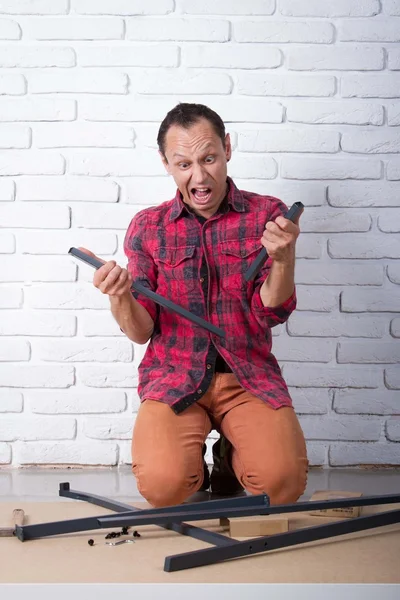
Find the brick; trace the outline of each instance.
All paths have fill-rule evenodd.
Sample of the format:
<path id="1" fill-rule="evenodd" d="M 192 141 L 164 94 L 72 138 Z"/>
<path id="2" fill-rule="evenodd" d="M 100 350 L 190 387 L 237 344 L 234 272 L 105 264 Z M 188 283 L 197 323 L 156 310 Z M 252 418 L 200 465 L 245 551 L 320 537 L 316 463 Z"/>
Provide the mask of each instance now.
<path id="1" fill-rule="evenodd" d="M 353 74 L 343 75 L 341 79 L 341 93 L 344 98 L 348 97 L 383 98 L 397 98 L 400 85 L 400 74 L 386 73 L 373 73 L 369 74 Z"/>
<path id="2" fill-rule="evenodd" d="M 23 408 L 23 397 L 21 393 L 13 390 L 0 390 L 0 413 L 18 413 L 22 412 Z"/>
<path id="3" fill-rule="evenodd" d="M 381 182 L 368 182 L 368 187 L 363 183 L 354 182 L 330 183 L 328 189 L 328 201 L 331 206 L 340 207 L 347 207 L 351 208 L 376 206 L 381 207 L 385 207 L 398 206 L 398 201 L 400 189 L 400 185 L 379 181 Z M 384 217 L 384 212 L 380 217 Z"/>
<path id="4" fill-rule="evenodd" d="M 362 125 L 383 125 L 383 107 L 377 104 L 359 103 L 353 101 L 315 102 L 297 101 L 287 106 L 286 112 L 287 120 L 290 122 L 320 124 L 339 124 Z"/>
<path id="5" fill-rule="evenodd" d="M 229 22 L 221 20 L 173 18 L 167 20 L 154 18 L 148 19 L 136 19 L 126 19 L 126 39 L 136 41 L 157 41 L 157 40 L 178 42 L 183 41 L 224 42 L 228 41 L 230 37 L 230 29 Z"/>
<path id="6" fill-rule="evenodd" d="M 164 70 L 159 72 L 154 71 L 144 73 L 135 83 L 135 89 L 138 93 L 145 94 L 183 94 L 187 93 L 194 94 L 230 94 L 232 90 L 232 79 L 226 74 L 210 72 L 206 73 L 183 70 Z"/>
<path id="7" fill-rule="evenodd" d="M 149 44 L 144 46 L 130 46 L 126 45 L 122 46 L 89 46 L 77 48 L 77 58 L 79 66 L 92 67 L 124 66 L 137 67 L 177 67 L 179 63 L 179 50 L 177 46 L 168 46 L 164 44 L 154 45 Z M 130 98 L 131 103 L 134 98 Z"/>
<path id="8" fill-rule="evenodd" d="M 67 263 L 68 259 L 58 259 L 26 256 L 22 257 L 18 256 L 2 256 L 2 268 L 0 272 L 0 281 L 7 282 L 23 282 L 42 281 L 46 282 L 57 281 L 76 281 L 76 265 Z"/>
<path id="9" fill-rule="evenodd" d="M 327 444 L 312 442 L 306 442 L 307 451 L 307 455 L 310 467 L 317 466 L 323 466 L 327 465 L 328 461 L 328 455 L 329 445 Z"/>
<path id="10" fill-rule="evenodd" d="M 117 463 L 117 455 L 118 449 L 116 444 L 94 443 L 72 441 L 72 442 L 43 443 L 25 442 L 17 442 L 14 449 L 15 461 L 17 465 L 51 465 L 55 464 L 59 465 L 108 466 L 115 466 Z"/>
<path id="11" fill-rule="evenodd" d="M 86 120 L 93 121 L 126 121 L 133 122 L 138 121 L 155 122 L 159 125 L 167 113 L 173 106 L 173 102 L 169 99 L 161 99 L 155 96 L 141 97 L 94 97 L 90 99 L 83 97 L 80 101 L 80 117 Z"/>
<path id="12" fill-rule="evenodd" d="M 246 42 L 255 43 L 259 42 L 282 43 L 306 43 L 323 44 L 332 43 L 334 39 L 334 29 L 332 23 L 316 22 L 282 21 L 278 20 L 260 21 L 253 21 L 243 20 L 233 22 L 234 39 L 238 42 Z"/>
<path id="13" fill-rule="evenodd" d="M 338 363 L 371 364 L 379 364 L 381 363 L 388 364 L 400 362 L 400 345 L 396 342 L 383 342 L 383 341 L 371 343 L 351 341 L 347 341 L 338 343 L 338 352 L 337 359 Z"/>
<path id="14" fill-rule="evenodd" d="M 61 231 L 53 232 L 45 231 L 25 231 L 23 236 L 19 241 L 18 247 L 20 252 L 24 254 L 37 254 L 66 255 L 69 248 L 81 246 L 90 249 L 96 254 L 105 255 L 113 255 L 117 250 L 117 238 L 115 234 L 107 232 L 100 232 L 80 230 Z"/>
<path id="15" fill-rule="evenodd" d="M 102 310 L 101 315 L 96 312 L 89 312 L 84 311 L 83 315 L 79 317 L 79 323 L 80 331 L 83 336 L 92 337 L 103 336 L 117 336 L 121 337 L 125 335 L 120 329 L 117 323 L 111 314 L 104 315 Z"/>
<path id="16" fill-rule="evenodd" d="M 398 0 L 381 0 L 381 1 L 383 8 L 383 12 L 389 15 L 398 16 L 400 16 L 400 6 Z"/>
<path id="17" fill-rule="evenodd" d="M 12 362 L 28 361 L 31 355 L 30 348 L 30 344 L 24 340 L 17 340 L 5 338 L 0 339 L 0 362 L 5 362 L 14 361 Z"/>
<path id="18" fill-rule="evenodd" d="M 111 151 L 98 149 L 98 151 L 88 152 L 74 152 L 71 156 L 69 162 L 69 173 L 75 175 L 81 175 L 101 177 L 116 176 L 156 176 L 165 175 L 165 170 L 157 153 L 152 151 L 134 150 L 119 150 Z"/>
<path id="19" fill-rule="evenodd" d="M 100 125 L 88 123 L 76 123 L 71 124 L 61 123 L 47 123 L 34 126 L 33 135 L 35 145 L 39 148 L 85 147 L 124 148 L 134 147 L 134 135 L 133 128 L 126 125 Z"/>
<path id="20" fill-rule="evenodd" d="M 50 309 L 57 309 L 70 310 L 87 308 L 94 309 L 109 309 L 109 299 L 91 284 L 87 284 L 55 285 L 57 284 L 48 285 L 44 284 L 40 285 L 32 285 L 25 292 L 25 298 L 27 306 L 31 308 Z"/>
<path id="21" fill-rule="evenodd" d="M 388 120 L 388 125 L 391 126 L 396 126 L 400 125 L 400 103 L 395 103 L 393 104 L 389 104 L 387 108 Z"/>
<path id="22" fill-rule="evenodd" d="M 380 42 L 400 42 L 400 31 L 399 26 L 395 19 L 389 19 L 381 18 L 379 19 L 371 19 L 367 20 L 363 19 L 358 20 L 354 19 L 350 20 L 343 20 L 338 27 L 338 40 L 343 41 Z"/>
<path id="23" fill-rule="evenodd" d="M 238 150 L 245 152 L 322 152 L 333 153 L 339 151 L 339 133 L 328 131 L 309 131 L 308 129 L 272 130 L 262 130 L 261 129 L 244 131 L 239 133 L 239 137 Z"/>
<path id="24" fill-rule="evenodd" d="M 9 150 L 4 151 L 0 151 L 0 175 L 32 175 L 37 174 L 62 175 L 65 171 L 65 160 L 61 155 L 50 152 L 23 151 Z"/>
<path id="25" fill-rule="evenodd" d="M 15 336 L 21 335 L 25 336 L 68 337 L 75 336 L 76 332 L 76 317 L 72 315 L 55 314 L 50 312 L 34 311 L 24 309 L 24 311 L 11 310 L 3 311 L 3 318 L 0 323 L 0 335 Z M 14 306 L 9 307 L 14 309 Z"/>
<path id="26" fill-rule="evenodd" d="M 245 44 L 240 46 L 223 44 L 213 45 L 204 45 L 198 46 L 192 45 L 182 48 L 182 65 L 186 67 L 214 68 L 253 69 L 275 68 L 280 66 L 282 62 L 281 50 L 267 46 L 261 48 L 257 45 L 251 44 Z"/>
<path id="27" fill-rule="evenodd" d="M 320 208 L 308 208 L 303 214 L 301 218 L 301 232 L 307 232 L 322 233 L 343 232 L 347 231 L 352 232 L 366 232 L 370 230 L 371 226 L 371 219 L 370 215 L 363 212 L 358 212 L 342 210 L 333 210 L 329 208 L 322 207 Z"/>
<path id="28" fill-rule="evenodd" d="M 397 49 L 391 49 L 389 50 L 388 51 L 388 68 L 391 70 L 400 70 L 400 51 Z"/>
<path id="29" fill-rule="evenodd" d="M 341 314 L 337 316 L 331 315 L 327 316 L 314 314 L 310 315 L 302 315 L 294 312 L 288 321 L 287 326 L 289 335 L 296 336 L 331 337 L 329 338 L 346 337 L 375 338 L 382 338 L 386 332 L 387 326 L 387 318 L 371 318 L 371 316 L 362 316 Z"/>
<path id="30" fill-rule="evenodd" d="M 83 433 L 87 438 L 107 440 L 112 439 L 130 440 L 132 436 L 133 421 L 132 417 L 118 417 L 103 419 L 105 418 L 87 418 L 83 424 Z"/>
<path id="31" fill-rule="evenodd" d="M 326 203 L 326 188 L 324 184 L 319 182 L 304 182 L 285 180 L 276 180 L 266 182 L 262 180 L 253 180 L 250 182 L 244 179 L 237 178 L 235 181 L 238 187 L 245 190 L 251 188 L 252 192 L 264 195 L 269 195 L 280 198 L 289 206 L 297 201 L 302 201 L 306 207 L 313 206 L 320 206 Z"/>
<path id="32" fill-rule="evenodd" d="M 4 443 L 0 443 L 0 464 L 10 464 L 12 459 L 11 446 L 8 444 Z"/>
<path id="33" fill-rule="evenodd" d="M 383 50 L 379 48 L 360 46 L 354 46 L 350 48 L 346 46 L 339 46 L 331 47 L 327 46 L 319 48 L 317 54 L 312 46 L 311 46 L 306 48 L 302 48 L 290 49 L 286 54 L 287 59 L 286 62 L 288 69 L 298 71 L 319 70 L 368 71 L 381 70 L 385 67 Z"/>
<path id="34" fill-rule="evenodd" d="M 341 145 L 342 150 L 346 152 L 367 153 L 396 153 L 400 152 L 400 135 L 395 131 L 391 131 L 385 130 L 385 132 L 375 131 L 352 132 L 351 135 L 346 132 L 342 134 Z"/>
<path id="35" fill-rule="evenodd" d="M 27 364 L 22 366 L 7 364 L 0 364 L 0 385 L 4 387 L 17 388 L 35 387 L 54 388 L 65 388 L 74 384 L 74 367 L 57 365 L 49 369 L 48 366 Z"/>
<path id="36" fill-rule="evenodd" d="M 330 401 L 329 390 L 318 388 L 299 388 L 293 387 L 288 389 L 291 396 L 296 414 L 327 414 Z"/>
<path id="37" fill-rule="evenodd" d="M 7 179 L 0 180 L 0 202 L 4 202 L 5 201 L 7 202 L 14 201 L 15 197 L 15 185 L 14 181 Z"/>
<path id="38" fill-rule="evenodd" d="M 326 263 L 313 264 L 312 270 L 307 261 L 299 260 L 296 265 L 296 274 L 295 272 L 296 283 L 311 285 L 379 285 L 383 284 L 383 273 L 382 266 L 378 264 L 372 264 L 354 261 L 341 261 L 340 264 L 330 261 Z M 368 290 L 362 290 L 364 294 Z"/>
<path id="39" fill-rule="evenodd" d="M 339 305 L 339 291 L 325 286 L 316 286 L 312 285 L 308 286 L 296 284 L 297 304 L 297 311 L 304 311 L 330 312 L 336 309 Z M 296 315 L 291 315 L 292 320 Z M 326 319 L 324 316 L 324 323 Z"/>
<path id="40" fill-rule="evenodd" d="M 149 205 L 153 206 L 174 197 L 176 190 L 176 185 L 172 178 L 160 177 L 124 177 L 119 180 L 121 188 L 121 202 L 130 204 Z"/>
<path id="41" fill-rule="evenodd" d="M 388 419 L 386 423 L 386 435 L 387 439 L 391 441 L 398 442 L 400 441 L 400 419 L 398 418 L 391 418 L 393 419 Z"/>
<path id="42" fill-rule="evenodd" d="M 388 272 L 387 270 L 388 277 L 391 282 L 396 284 L 400 284 L 400 264 L 396 263 L 397 264 L 389 264 L 388 267 Z"/>
<path id="43" fill-rule="evenodd" d="M 13 204 L 8 206 L 0 205 L 0 222 L 2 227 L 19 228 L 67 229 L 70 227 L 70 215 L 68 206 L 56 205 L 45 206 L 45 204 L 33 203 L 29 206 L 17 204 Z"/>
<path id="44" fill-rule="evenodd" d="M 292 339 L 286 336 L 281 336 L 273 341 L 273 353 L 278 361 L 308 362 L 327 363 L 334 359 L 335 355 L 336 344 L 329 340 L 300 340 Z"/>
<path id="45" fill-rule="evenodd" d="M 343 389 L 341 390 L 335 390 L 333 407 L 336 412 L 342 414 L 359 414 L 382 415 L 400 414 L 400 406 L 398 400 L 398 393 L 387 390 L 369 390 Z"/>
<path id="46" fill-rule="evenodd" d="M 81 227 L 89 229 L 117 229 L 126 231 L 132 218 L 133 218 L 139 209 L 130 205 L 124 205 L 119 203 L 111 206 L 96 206 L 96 211 L 89 209 L 87 205 L 83 204 L 77 205 L 73 207 L 73 222 L 75 227 Z"/>
<path id="47" fill-rule="evenodd" d="M 11 46 L 3 46 L 0 58 L 0 67 L 5 68 L 11 68 L 15 67 L 22 68 L 51 67 L 71 67 L 75 66 L 76 62 L 75 54 L 72 48 L 65 48 L 56 46 L 48 47 L 25 45 L 15 45 Z"/>
<path id="48" fill-rule="evenodd" d="M 311 416 L 301 417 L 300 421 L 305 437 L 309 440 L 350 441 L 376 441 L 380 440 L 381 424 L 380 420 L 367 418 L 361 419 L 360 416 L 346 416 L 345 418 L 330 416 L 322 419 Z"/>
<path id="49" fill-rule="evenodd" d="M 107 70 L 95 69 L 76 69 L 66 73 L 40 72 L 28 74 L 28 84 L 30 92 L 34 94 L 62 92 L 65 93 L 126 94 L 128 87 L 128 79 L 126 74 Z"/>
<path id="50" fill-rule="evenodd" d="M 174 11 L 174 0 L 154 0 L 150 3 L 146 0 L 72 0 L 72 9 L 75 13 L 84 14 L 114 15 L 129 16 L 156 15 L 167 14 Z"/>
<path id="51" fill-rule="evenodd" d="M 17 22 L 7 19 L 0 19 L 0 40 L 19 40 L 21 37 L 21 31 L 20 27 Z"/>
<path id="52" fill-rule="evenodd" d="M 0 0 L 0 13 L 36 15 L 61 14 L 68 14 L 68 0 L 19 0 L 16 2 L 13 0 Z"/>
<path id="53" fill-rule="evenodd" d="M 304 387 L 341 388 L 350 388 L 371 389 L 378 388 L 382 380 L 382 370 L 379 368 L 375 368 L 360 366 L 335 366 L 303 364 L 299 365 L 286 363 L 284 366 L 284 377 L 288 386 Z"/>
<path id="54" fill-rule="evenodd" d="M 0 74 L 0 95 L 22 95 L 26 93 L 26 83 L 25 79 L 22 75 L 16 74 Z M 0 102 L 4 102 L 1 98 Z M 11 101 L 14 102 L 14 100 Z"/>
<path id="55" fill-rule="evenodd" d="M 341 302 L 341 311 L 346 312 L 398 312 L 399 308 L 400 294 L 397 290 L 392 289 L 389 295 L 387 290 L 365 289 L 350 289 L 342 291 Z"/>
<path id="56" fill-rule="evenodd" d="M 245 5 L 241 0 L 231 0 L 227 3 L 226 0 L 204 0 L 200 3 L 196 0 L 181 0 L 180 10 L 185 14 L 190 14 L 199 15 L 203 14 L 210 15 L 218 15 L 222 14 L 231 15 L 243 15 L 247 16 L 252 15 L 272 15 L 275 10 L 275 0 L 248 0 Z"/>
<path id="57" fill-rule="evenodd" d="M 372 465 L 392 465 L 396 466 L 400 465 L 400 444 L 378 443 L 363 443 L 355 444 L 332 444 L 330 448 L 330 465 L 335 466 Z"/>
<path id="58" fill-rule="evenodd" d="M 55 100 L 48 98 L 44 99 L 32 98 L 10 99 L 0 98 L 0 121 L 73 121 L 76 117 L 76 100 L 60 99 Z"/>
<path id="59" fill-rule="evenodd" d="M 11 254 L 15 252 L 15 238 L 13 234 L 9 233 L 4 233 L 0 232 L 0 254 Z"/>
<path id="60" fill-rule="evenodd" d="M 400 389 L 400 372 L 397 365 L 397 367 L 396 367 L 385 369 L 385 385 L 390 389 L 396 389 L 396 390 Z"/>
<path id="61" fill-rule="evenodd" d="M 133 357 L 132 345 L 129 341 L 121 340 L 116 341 L 108 339 L 106 340 L 90 340 L 73 339 L 69 340 L 59 340 L 55 341 L 39 340 L 34 342 L 33 347 L 34 356 L 41 361 L 72 362 L 131 362 Z"/>
<path id="62" fill-rule="evenodd" d="M 316 259 L 321 258 L 322 249 L 322 240 L 313 235 L 312 236 L 302 233 L 296 244 L 296 257 L 299 258 Z"/>
<path id="63" fill-rule="evenodd" d="M 115 388 L 136 388 L 138 383 L 137 376 L 138 375 L 133 372 L 132 365 L 114 365 L 108 366 L 103 365 L 101 366 L 80 366 L 78 372 L 78 378 L 80 382 L 89 387 L 102 388 Z"/>
<path id="64" fill-rule="evenodd" d="M 275 96 L 316 97 L 333 96 L 335 92 L 335 77 L 324 75 L 294 74 L 290 73 L 284 75 L 280 73 L 273 74 L 245 73 L 239 73 L 237 76 L 237 89 L 239 94 L 254 96 Z"/>
<path id="65" fill-rule="evenodd" d="M 74 439 L 76 432 L 76 420 L 71 418 L 58 419 L 56 427 L 54 418 L 50 417 L 33 417 L 21 416 L 16 417 L 3 418 L 0 424 L 0 439 L 7 441 L 14 441 L 18 440 L 27 441 L 50 440 L 59 440 Z"/>
<path id="66" fill-rule="evenodd" d="M 31 128 L 17 125 L 0 125 L 0 149 L 25 148 L 29 148 L 31 144 L 31 134 L 30 129 Z"/>
<path id="67" fill-rule="evenodd" d="M 357 259 L 370 259 L 393 258 L 400 258 L 399 236 L 392 235 L 388 236 L 358 236 L 343 234 L 328 239 L 328 252 L 331 257 L 342 259 L 350 258 Z"/>
<path id="68" fill-rule="evenodd" d="M 350 2 L 347 0 L 337 0 L 333 3 L 329 0 L 308 0 L 305 2 L 302 0 L 280 0 L 280 13 L 286 16 L 296 17 L 300 16 L 311 17 L 339 17 L 374 16 L 380 12 L 379 0 L 359 0 L 356 2 Z"/>
<path id="69" fill-rule="evenodd" d="M 391 321 L 391 325 L 390 330 L 392 336 L 398 338 L 400 337 L 400 318 L 396 318 Z"/>
<path id="70" fill-rule="evenodd" d="M 115 413 L 124 412 L 126 408 L 126 393 L 122 391 L 116 390 L 112 392 L 100 390 L 93 391 L 87 390 L 73 391 L 74 387 L 67 390 L 49 392 L 45 390 L 35 391 L 28 391 L 26 394 L 26 401 L 32 413 L 47 414 L 66 414 Z"/>
<path id="71" fill-rule="evenodd" d="M 399 181 L 400 179 L 400 161 L 394 159 L 387 162 L 387 178 L 388 180 Z"/>
<path id="72" fill-rule="evenodd" d="M 261 179 L 272 179 L 276 177 L 277 173 L 277 166 L 276 162 L 273 158 L 266 156 L 252 155 L 254 154 L 248 155 L 240 153 L 234 153 L 229 165 L 229 170 L 232 177 L 260 178 Z"/>
<path id="73" fill-rule="evenodd" d="M 122 19 L 104 18 L 83 18 L 68 16 L 68 18 L 22 18 L 18 21 L 22 27 L 24 39 L 43 40 L 121 40 L 124 36 L 124 24 Z"/>
<path id="74" fill-rule="evenodd" d="M 21 308 L 23 299 L 22 289 L 14 286 L 10 287 L 4 286 L 0 286 L 0 309 Z M 0 324 L 0 331 L 2 331 L 2 328 Z"/>
<path id="75" fill-rule="evenodd" d="M 67 176 L 62 178 L 62 186 L 59 177 L 22 177 L 18 179 L 17 199 L 21 201 L 40 201 L 73 202 L 105 202 L 110 203 L 118 201 L 119 193 L 119 187 L 117 183 L 107 179 L 103 179 Z"/>
<path id="76" fill-rule="evenodd" d="M 291 179 L 375 179 L 379 179 L 381 175 L 381 162 L 378 160 L 359 158 L 355 158 L 350 161 L 343 158 L 327 158 L 313 157 L 312 161 L 308 158 L 298 157 L 294 158 L 288 157 L 284 157 L 281 166 L 281 177 Z"/>

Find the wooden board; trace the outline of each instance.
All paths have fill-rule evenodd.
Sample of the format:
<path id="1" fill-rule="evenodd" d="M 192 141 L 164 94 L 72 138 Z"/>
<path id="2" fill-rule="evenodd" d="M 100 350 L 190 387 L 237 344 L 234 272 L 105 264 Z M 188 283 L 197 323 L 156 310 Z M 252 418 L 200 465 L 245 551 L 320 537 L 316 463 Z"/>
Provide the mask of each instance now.
<path id="1" fill-rule="evenodd" d="M 400 583 L 399 557 L 400 553 L 400 524 L 387 527 L 290 548 L 174 573 L 163 572 L 164 559 L 168 555 L 210 547 L 205 543 L 153 526 L 140 527 L 141 538 L 135 538 L 135 543 L 115 547 L 105 546 L 105 535 L 108 530 L 98 530 L 22 542 L 15 538 L 0 538 L 0 583 L 193 583 L 197 582 L 218 583 Z M 110 511 L 79 501 L 68 500 L 51 503 L 36 503 L 18 502 L 18 507 L 25 510 L 28 524 L 106 514 Z M 321 524 L 321 517 L 302 516 L 297 512 L 295 518 L 291 519 L 291 529 L 313 524 Z M 0 502 L 0 522 L 6 522 L 16 503 Z M 199 523 L 214 531 L 222 532 L 219 520 Z M 87 544 L 89 537 L 96 542 L 92 548 Z M 324 522 L 337 520 L 324 518 Z M 378 512 L 376 507 L 369 512 Z"/>

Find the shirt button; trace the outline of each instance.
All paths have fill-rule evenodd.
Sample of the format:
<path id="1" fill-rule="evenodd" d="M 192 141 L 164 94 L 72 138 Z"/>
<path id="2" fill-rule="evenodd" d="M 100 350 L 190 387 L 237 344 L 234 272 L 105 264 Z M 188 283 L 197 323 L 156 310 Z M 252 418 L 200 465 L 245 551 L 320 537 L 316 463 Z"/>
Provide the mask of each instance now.
<path id="1" fill-rule="evenodd" d="M 202 393 L 202 390 L 200 389 L 198 389 L 197 393 L 200 394 Z"/>
<path id="2" fill-rule="evenodd" d="M 211 369 L 212 367 L 212 365 L 211 364 L 207 364 L 206 368 L 207 366 L 207 369 Z"/>
<path id="3" fill-rule="evenodd" d="M 244 257 L 246 256 L 246 251 L 247 250 L 243 249 L 240 251 L 241 256 Z"/>
<path id="4" fill-rule="evenodd" d="M 200 279 L 201 284 L 202 283 L 204 282 L 204 278 L 202 276 Z"/>

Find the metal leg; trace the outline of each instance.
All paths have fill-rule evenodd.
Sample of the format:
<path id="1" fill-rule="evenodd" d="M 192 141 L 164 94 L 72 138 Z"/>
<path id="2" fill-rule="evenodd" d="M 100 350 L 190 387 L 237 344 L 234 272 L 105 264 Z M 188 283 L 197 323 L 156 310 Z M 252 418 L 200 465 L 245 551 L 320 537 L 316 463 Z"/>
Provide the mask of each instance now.
<path id="1" fill-rule="evenodd" d="M 242 542 L 236 541 L 229 546 L 222 548 L 212 548 L 169 556 L 165 558 L 164 571 L 171 572 L 215 563 L 234 558 L 246 556 L 327 538 L 393 524 L 400 522 L 400 510 L 395 510 L 374 515 L 355 518 L 329 524 L 306 528 L 275 535 L 256 538 Z"/>

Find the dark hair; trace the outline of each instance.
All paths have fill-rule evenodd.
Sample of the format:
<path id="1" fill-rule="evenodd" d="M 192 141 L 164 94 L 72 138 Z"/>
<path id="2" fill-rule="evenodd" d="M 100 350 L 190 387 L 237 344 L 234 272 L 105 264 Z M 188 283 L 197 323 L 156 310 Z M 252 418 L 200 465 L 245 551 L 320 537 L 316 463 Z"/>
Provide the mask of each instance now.
<path id="1" fill-rule="evenodd" d="M 224 147 L 225 149 L 225 126 L 220 116 L 214 111 L 205 105 L 193 103 L 180 103 L 167 113 L 160 126 L 157 137 L 157 141 L 160 152 L 165 156 L 165 139 L 167 132 L 172 125 L 177 125 L 186 129 L 198 122 L 201 118 L 208 120 L 212 125 L 217 135 L 221 138 Z"/>

